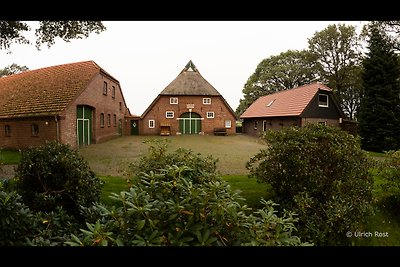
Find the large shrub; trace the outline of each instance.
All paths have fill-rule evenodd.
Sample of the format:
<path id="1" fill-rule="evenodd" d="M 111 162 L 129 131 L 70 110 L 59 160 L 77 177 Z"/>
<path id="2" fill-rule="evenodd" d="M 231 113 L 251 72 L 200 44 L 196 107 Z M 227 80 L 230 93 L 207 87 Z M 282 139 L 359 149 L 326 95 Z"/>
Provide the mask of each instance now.
<path id="1" fill-rule="evenodd" d="M 22 245 L 26 242 L 26 237 L 32 236 L 34 228 L 33 225 L 34 219 L 34 215 L 27 205 L 22 202 L 21 196 L 14 191 L 9 191 L 5 190 L 3 186 L 3 182 L 0 182 L 0 246 L 17 246 Z"/>
<path id="2" fill-rule="evenodd" d="M 21 160 L 16 169 L 15 177 L 17 178 L 16 187 L 18 191 L 27 205 L 34 210 L 48 212 L 56 210 L 57 206 L 61 206 L 66 210 L 68 214 L 79 217 L 80 206 L 90 206 L 95 202 L 99 201 L 101 194 L 102 182 L 90 168 L 87 162 L 79 155 L 78 151 L 74 150 L 68 145 L 56 142 L 47 142 L 45 145 L 23 151 Z"/>
<path id="3" fill-rule="evenodd" d="M 191 150 L 179 149 L 174 152 L 166 153 L 166 143 L 152 143 L 148 154 L 142 157 L 136 169 L 136 176 L 129 191 L 123 191 L 118 194 L 114 193 L 110 196 L 121 203 L 118 207 L 109 207 L 99 204 L 86 209 L 86 218 L 91 218 L 87 223 L 87 229 L 81 229 L 81 235 L 72 235 L 71 240 L 66 244 L 88 246 L 105 245 L 144 246 L 150 245 L 161 246 L 229 246 L 252 245 L 303 245 L 298 237 L 294 235 L 296 219 L 291 212 L 280 217 L 276 215 L 275 204 L 270 201 L 263 201 L 263 208 L 254 212 L 245 205 L 240 204 L 243 198 L 215 173 L 215 160 L 210 157 L 203 158 L 200 154 L 193 154 Z"/>
<path id="4" fill-rule="evenodd" d="M 302 128 L 294 127 L 285 128 L 280 131 L 268 131 L 261 137 L 267 141 L 267 147 L 259 152 L 247 162 L 247 167 L 250 171 L 250 177 L 256 177 L 259 181 L 271 184 L 277 196 L 276 202 L 282 207 L 293 211 L 299 215 L 299 223 L 298 227 L 300 237 L 320 245 L 334 245 L 347 244 L 351 240 L 345 236 L 347 231 L 353 231 L 361 229 L 364 217 L 371 211 L 372 191 L 373 180 L 369 172 L 369 163 L 366 153 L 361 150 L 359 140 L 346 132 L 337 128 L 314 124 L 309 124 Z"/>

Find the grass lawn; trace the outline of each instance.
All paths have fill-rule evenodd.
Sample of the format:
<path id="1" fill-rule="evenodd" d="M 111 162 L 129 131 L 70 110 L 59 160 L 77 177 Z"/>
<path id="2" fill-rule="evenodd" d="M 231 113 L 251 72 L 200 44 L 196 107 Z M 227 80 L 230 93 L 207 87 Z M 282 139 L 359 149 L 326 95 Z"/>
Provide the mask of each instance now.
<path id="1" fill-rule="evenodd" d="M 21 158 L 21 153 L 17 150 L 4 149 L 0 149 L 0 162 L 4 164 L 18 164 Z"/>

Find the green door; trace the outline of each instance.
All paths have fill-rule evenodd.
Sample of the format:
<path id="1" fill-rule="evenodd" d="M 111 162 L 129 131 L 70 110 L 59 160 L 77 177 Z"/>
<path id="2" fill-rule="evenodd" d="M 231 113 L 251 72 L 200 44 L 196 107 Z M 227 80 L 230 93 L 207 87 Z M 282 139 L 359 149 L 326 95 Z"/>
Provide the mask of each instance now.
<path id="1" fill-rule="evenodd" d="M 183 134 L 197 134 L 202 131 L 201 130 L 201 117 L 199 114 L 191 112 L 186 112 L 188 113 L 183 113 L 179 119 L 180 131 Z"/>
<path id="2" fill-rule="evenodd" d="M 87 106 L 77 106 L 77 138 L 78 146 L 82 146 L 89 145 L 91 142 L 92 128 L 92 108 L 91 108 Z"/>
<path id="3" fill-rule="evenodd" d="M 139 133 L 139 125 L 138 120 L 131 120 L 131 135 L 138 135 Z"/>

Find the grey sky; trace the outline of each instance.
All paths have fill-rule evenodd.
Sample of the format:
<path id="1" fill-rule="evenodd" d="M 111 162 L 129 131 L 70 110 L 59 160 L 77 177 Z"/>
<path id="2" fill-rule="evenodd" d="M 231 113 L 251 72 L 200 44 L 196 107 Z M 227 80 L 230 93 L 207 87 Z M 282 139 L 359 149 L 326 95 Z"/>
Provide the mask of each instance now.
<path id="1" fill-rule="evenodd" d="M 363 22 L 357 21 L 103 21 L 108 30 L 99 34 L 92 34 L 88 38 L 66 42 L 59 40 L 51 47 L 43 46 L 39 52 L 34 46 L 13 44 L 11 48 L 12 53 L 8 54 L 4 51 L 0 51 L 1 58 L 0 69 L 14 63 L 27 66 L 31 70 L 44 67 L 87 60 L 93 60 L 119 81 L 127 104 L 132 114 L 141 115 L 159 93 L 174 79 L 190 60 L 195 64 L 202 76 L 220 92 L 235 111 L 239 103 L 239 99 L 243 97 L 242 90 L 244 85 L 259 63 L 264 59 L 288 50 L 302 50 L 308 47 L 308 38 L 312 37 L 316 31 L 321 31 L 331 24 L 343 23 L 347 25 L 353 25 L 360 29 Z M 32 33 L 25 35 L 34 37 Z M 31 22 L 33 28 L 36 22 Z"/>

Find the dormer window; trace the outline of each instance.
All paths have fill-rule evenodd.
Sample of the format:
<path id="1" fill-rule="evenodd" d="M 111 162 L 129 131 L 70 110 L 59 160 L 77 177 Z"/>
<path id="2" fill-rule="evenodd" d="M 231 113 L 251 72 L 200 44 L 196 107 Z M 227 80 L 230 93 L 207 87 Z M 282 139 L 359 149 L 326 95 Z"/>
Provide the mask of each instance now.
<path id="1" fill-rule="evenodd" d="M 267 107 L 269 107 L 274 103 L 275 99 L 271 100 L 266 106 Z"/>
<path id="2" fill-rule="evenodd" d="M 321 107 L 328 107 L 329 102 L 328 98 L 329 99 L 327 94 L 319 94 L 318 97 L 318 106 Z"/>

